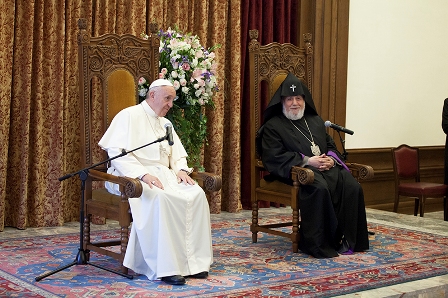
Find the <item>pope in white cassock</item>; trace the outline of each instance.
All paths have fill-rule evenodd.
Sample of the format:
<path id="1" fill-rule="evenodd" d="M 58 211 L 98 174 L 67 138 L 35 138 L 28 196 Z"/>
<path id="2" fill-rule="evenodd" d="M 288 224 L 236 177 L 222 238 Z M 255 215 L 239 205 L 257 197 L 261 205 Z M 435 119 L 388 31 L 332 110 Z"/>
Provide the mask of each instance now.
<path id="1" fill-rule="evenodd" d="M 187 164 L 186 158 L 187 154 L 177 135 L 173 130 L 174 145 L 170 146 L 166 140 L 150 145 L 119 158 L 112 160 L 108 172 L 114 175 L 138 178 L 144 181 L 142 197 L 129 199 L 133 220 L 129 241 L 123 264 L 137 273 L 146 275 L 150 280 L 161 278 L 164 282 L 174 285 L 185 285 L 185 277 L 200 278 L 207 278 L 213 259 L 209 206 L 205 194 L 200 186 L 188 175 L 191 171 Z M 114 118 L 99 144 L 111 157 L 118 156 L 123 150 L 130 151 L 167 135 L 164 125 L 171 122 L 164 117 L 172 106 L 176 96 L 173 85 L 167 80 L 158 79 L 151 84 L 145 100 L 140 104 L 122 110 Z M 112 193 L 119 194 L 118 185 L 110 183 L 105 186 Z"/>

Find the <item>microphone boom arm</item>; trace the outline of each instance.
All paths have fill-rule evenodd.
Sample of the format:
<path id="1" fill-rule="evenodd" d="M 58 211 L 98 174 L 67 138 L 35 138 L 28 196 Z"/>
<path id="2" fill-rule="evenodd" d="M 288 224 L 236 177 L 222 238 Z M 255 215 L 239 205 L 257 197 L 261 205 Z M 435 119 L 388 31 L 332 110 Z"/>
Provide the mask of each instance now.
<path id="1" fill-rule="evenodd" d="M 120 157 L 127 155 L 127 154 L 156 143 L 161 142 L 168 138 L 168 135 L 162 136 L 164 137 L 159 138 L 154 141 L 141 146 L 131 150 L 127 151 L 123 148 L 122 153 L 92 165 L 73 173 L 65 175 L 57 179 L 60 181 L 62 181 L 74 176 L 78 174 L 89 170 L 98 166 L 106 163 Z"/>

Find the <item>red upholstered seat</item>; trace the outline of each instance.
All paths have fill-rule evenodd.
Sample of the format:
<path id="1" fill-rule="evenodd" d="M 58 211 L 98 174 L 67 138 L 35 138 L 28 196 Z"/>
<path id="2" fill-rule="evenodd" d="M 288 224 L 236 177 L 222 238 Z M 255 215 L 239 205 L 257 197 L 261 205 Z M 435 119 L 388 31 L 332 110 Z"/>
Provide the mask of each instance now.
<path id="1" fill-rule="evenodd" d="M 404 183 L 401 185 L 399 185 L 399 190 L 402 196 L 403 195 L 416 195 L 416 194 L 428 197 L 431 196 L 444 196 L 447 190 L 448 186 L 443 184 L 434 183 L 426 182 L 416 182 L 414 183 Z"/>

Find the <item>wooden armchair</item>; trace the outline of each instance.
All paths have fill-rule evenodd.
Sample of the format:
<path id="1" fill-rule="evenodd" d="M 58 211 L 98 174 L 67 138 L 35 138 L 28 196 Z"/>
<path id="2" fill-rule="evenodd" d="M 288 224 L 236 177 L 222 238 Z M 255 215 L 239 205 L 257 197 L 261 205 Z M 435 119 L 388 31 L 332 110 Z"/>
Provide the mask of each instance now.
<path id="1" fill-rule="evenodd" d="M 160 41 L 157 35 L 157 24 L 150 24 L 151 34 L 148 40 L 144 40 L 135 36 L 127 34 L 123 35 L 107 34 L 97 37 L 91 37 L 87 29 L 87 23 L 86 19 L 79 19 L 78 24 L 79 29 L 78 38 L 80 102 L 81 112 L 81 135 L 82 167 L 86 168 L 107 159 L 107 153 L 99 148 L 98 143 L 114 116 L 122 109 L 139 103 L 138 88 L 138 80 L 142 77 L 150 81 L 158 78 L 159 69 L 159 47 Z M 132 278 L 128 273 L 128 269 L 122 265 L 128 242 L 129 228 L 132 218 L 128 201 L 128 197 L 139 197 L 142 192 L 141 182 L 137 179 L 126 177 L 117 177 L 106 173 L 107 167 L 105 165 L 89 170 L 85 185 L 85 199 L 84 208 L 85 216 L 83 226 L 84 235 L 83 246 L 88 259 L 90 250 L 112 257 L 121 263 L 121 271 L 116 273 Z M 121 230 L 116 240 L 93 242 L 90 236 L 90 228 L 92 216 L 119 221 Z M 221 176 L 204 172 L 199 173 L 193 172 L 192 176 L 205 191 L 218 191 L 221 187 Z M 120 185 L 121 196 L 112 195 L 103 187 L 106 180 Z M 120 245 L 119 251 L 109 248 Z"/>
<path id="2" fill-rule="evenodd" d="M 292 242 L 292 252 L 298 252 L 300 220 L 299 191 L 300 186 L 313 183 L 315 174 L 309 169 L 300 167 L 293 167 L 291 171 L 293 186 L 277 181 L 268 182 L 262 178 L 265 173 L 261 159 L 257 151 L 256 140 L 257 132 L 261 125 L 262 114 L 274 94 L 289 72 L 293 73 L 300 79 L 305 82 L 310 91 L 312 87 L 313 48 L 311 44 L 311 34 L 304 34 L 305 48 L 298 47 L 289 43 L 281 44 L 275 42 L 262 46 L 258 41 L 258 30 L 250 30 L 249 54 L 250 72 L 250 123 L 251 177 L 252 222 L 250 227 L 252 234 L 252 242 L 257 243 L 257 232 L 263 232 L 289 238 Z M 259 201 L 267 201 L 292 207 L 292 221 L 269 224 L 259 224 Z M 373 176 L 373 169 L 369 166 L 351 163 L 346 163 L 356 180 L 367 179 Z M 292 226 L 290 233 L 278 228 Z"/>

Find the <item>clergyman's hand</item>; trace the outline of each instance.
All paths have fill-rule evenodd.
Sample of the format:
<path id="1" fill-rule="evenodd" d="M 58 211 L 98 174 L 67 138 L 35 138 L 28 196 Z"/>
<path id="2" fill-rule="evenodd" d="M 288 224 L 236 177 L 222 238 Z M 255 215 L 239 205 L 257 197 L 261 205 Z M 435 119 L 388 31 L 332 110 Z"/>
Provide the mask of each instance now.
<path id="1" fill-rule="evenodd" d="M 182 183 L 182 181 L 185 185 L 189 184 L 190 185 L 194 185 L 195 183 L 195 182 L 188 174 L 188 173 L 182 170 L 180 170 L 177 174 L 178 183 Z"/>
<path id="2" fill-rule="evenodd" d="M 153 186 L 157 187 L 161 189 L 164 189 L 163 185 L 159 179 L 155 176 L 148 174 L 146 174 L 140 179 L 144 182 L 150 186 L 150 188 L 153 188 Z"/>
<path id="3" fill-rule="evenodd" d="M 334 166 L 334 160 L 326 155 L 327 154 L 322 154 L 319 156 L 314 156 L 309 158 L 308 161 L 308 165 L 310 165 L 316 168 L 320 171 L 324 171 L 328 170 Z"/>

